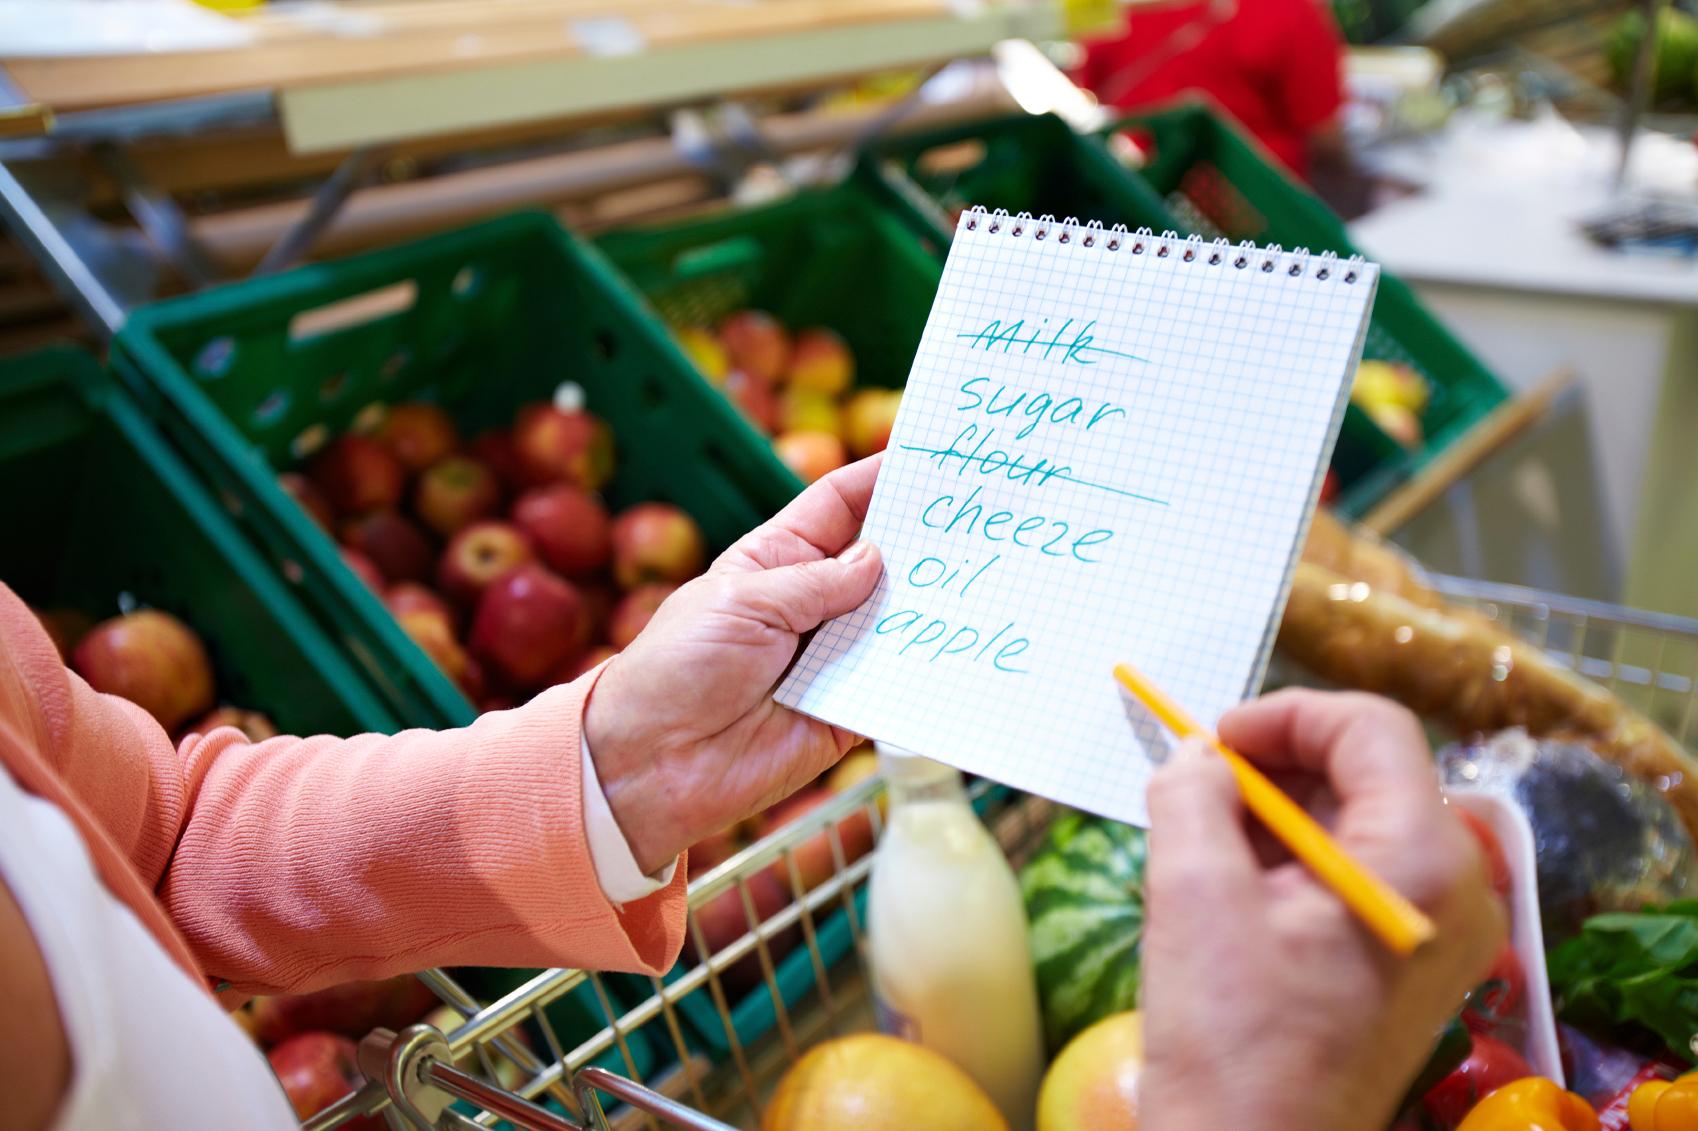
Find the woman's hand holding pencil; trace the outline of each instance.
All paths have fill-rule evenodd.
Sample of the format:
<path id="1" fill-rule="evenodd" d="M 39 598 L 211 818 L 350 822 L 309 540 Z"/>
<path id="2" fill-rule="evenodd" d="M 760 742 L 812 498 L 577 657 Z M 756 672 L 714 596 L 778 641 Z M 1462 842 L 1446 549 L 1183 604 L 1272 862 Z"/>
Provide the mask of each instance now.
<path id="1" fill-rule="evenodd" d="M 1250 761 L 1294 786 L 1306 778 L 1337 798 L 1333 837 L 1348 856 L 1403 895 L 1434 922 L 1435 935 L 1408 957 L 1389 950 L 1310 869 L 1281 853 L 1272 859 L 1251 836 L 1237 782 L 1226 761 L 1196 738 L 1184 743 L 1150 785 L 1151 853 L 1147 878 L 1149 915 L 1143 947 L 1146 1067 L 1141 1086 L 1140 1131 L 1373 1131 L 1389 1125 L 1397 1102 L 1433 1046 L 1440 1028 L 1486 971 L 1506 938 L 1502 907 L 1489 888 L 1479 848 L 1442 800 L 1427 743 L 1413 715 L 1387 701 L 1364 695 L 1287 690 L 1242 706 L 1220 720 L 1220 740 Z"/>

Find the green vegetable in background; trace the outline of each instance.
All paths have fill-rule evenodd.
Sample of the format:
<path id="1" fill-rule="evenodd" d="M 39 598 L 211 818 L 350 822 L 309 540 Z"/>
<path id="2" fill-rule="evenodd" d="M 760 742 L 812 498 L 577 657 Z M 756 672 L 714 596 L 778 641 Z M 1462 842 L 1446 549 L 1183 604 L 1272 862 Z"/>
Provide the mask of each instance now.
<path id="1" fill-rule="evenodd" d="M 1664 7 L 1658 16 L 1652 80 L 1653 99 L 1658 102 L 1679 100 L 1691 95 L 1695 69 L 1698 65 L 1698 22 L 1685 12 L 1673 7 Z M 1613 79 L 1618 89 L 1625 91 L 1631 83 L 1633 67 L 1646 25 L 1642 12 L 1636 9 L 1623 15 L 1612 30 L 1606 45 L 1606 51 Z"/>
<path id="2" fill-rule="evenodd" d="M 1640 1026 L 1655 1033 L 1675 1055 L 1689 1062 L 1695 1058 L 1690 1042 L 1698 1030 L 1698 901 L 1684 901 L 1635 913 L 1622 912 L 1597 915 L 1586 921 L 1579 935 L 1554 948 L 1548 955 L 1549 980 L 1561 1016 L 1575 1025 L 1596 1031 L 1627 1024 Z"/>

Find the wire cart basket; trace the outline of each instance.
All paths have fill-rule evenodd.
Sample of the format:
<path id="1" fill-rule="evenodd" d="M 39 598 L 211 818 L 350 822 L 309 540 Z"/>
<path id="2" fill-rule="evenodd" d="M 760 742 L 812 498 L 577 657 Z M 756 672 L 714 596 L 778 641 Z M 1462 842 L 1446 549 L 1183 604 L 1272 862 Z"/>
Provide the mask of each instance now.
<path id="1" fill-rule="evenodd" d="M 613 982 L 621 976 L 561 969 L 545 971 L 495 1001 L 478 1001 L 443 970 L 419 975 L 467 1020 L 446 1034 L 427 1025 L 370 1034 L 359 1048 L 366 1087 L 303 1123 L 304 1131 L 326 1131 L 372 1117 L 398 1131 L 501 1127 L 535 1131 L 625 1131 L 637 1128 L 725 1131 L 758 1126 L 762 1102 L 784 1070 L 815 1042 L 873 1027 L 862 904 L 873 857 L 846 858 L 843 820 L 861 812 L 880 835 L 883 782 L 869 778 L 697 878 L 689 885 L 690 923 L 683 964 L 666 979 L 646 979 L 646 997 L 627 1007 Z M 1541 646 L 1560 662 L 1610 689 L 1688 747 L 1698 712 L 1698 619 L 1646 612 L 1514 586 L 1440 576 L 1428 579 L 1444 595 Z M 1034 850 L 1060 807 L 980 781 L 968 789 L 995 836 L 1017 866 Z M 771 996 L 776 1025 L 745 1043 L 733 1022 L 726 973 L 752 956 L 760 966 L 761 992 Z M 563 1047 L 543 1008 L 588 982 L 607 1023 L 575 1048 Z M 711 952 L 697 912 L 731 889 L 739 893 L 748 932 Z M 709 1057 L 679 1007 L 684 999 L 705 990 L 724 1026 L 730 1054 Z M 814 979 L 806 996 L 786 998 L 777 976 L 774 941 L 798 933 Z M 822 835 L 829 841 L 834 872 L 824 883 L 803 889 L 797 848 Z M 773 868 L 789 878 L 792 903 L 763 919 L 749 881 Z M 629 1044 L 639 1032 L 670 1043 L 673 1055 L 652 1072 L 640 1073 Z M 819 942 L 823 925 L 845 916 L 855 944 L 841 960 L 831 961 Z M 612 1054 L 624 1068 L 620 1073 L 590 1063 Z"/>

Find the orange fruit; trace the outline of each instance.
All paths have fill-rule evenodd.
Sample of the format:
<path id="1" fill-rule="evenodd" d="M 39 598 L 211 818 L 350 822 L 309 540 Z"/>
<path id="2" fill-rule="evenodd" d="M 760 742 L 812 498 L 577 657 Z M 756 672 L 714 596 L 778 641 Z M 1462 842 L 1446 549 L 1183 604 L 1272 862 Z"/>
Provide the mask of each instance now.
<path id="1" fill-rule="evenodd" d="M 861 1034 L 827 1042 L 811 1050 L 787 1071 L 764 1112 L 761 1131 L 983 1131 L 1008 1131 L 1006 1122 L 978 1085 L 963 1071 L 934 1051 L 896 1038 L 877 1034 Z"/>
<path id="2" fill-rule="evenodd" d="M 1141 1020 L 1138 1012 L 1130 1011 L 1108 1016 L 1077 1035 L 1063 1049 L 1046 1074 L 1039 1093 L 1036 1131 L 1136 1131 L 1136 1090 L 1143 1063 Z"/>

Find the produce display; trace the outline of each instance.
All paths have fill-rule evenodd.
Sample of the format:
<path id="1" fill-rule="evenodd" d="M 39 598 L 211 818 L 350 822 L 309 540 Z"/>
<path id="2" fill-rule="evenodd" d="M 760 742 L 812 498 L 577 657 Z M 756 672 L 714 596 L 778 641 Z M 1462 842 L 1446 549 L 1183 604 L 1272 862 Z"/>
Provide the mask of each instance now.
<path id="1" fill-rule="evenodd" d="M 901 398 L 899 390 L 854 387 L 855 367 L 850 348 L 837 333 L 826 327 L 803 327 L 793 334 L 775 316 L 760 310 L 739 310 L 712 327 L 686 326 L 674 330 L 675 338 L 706 379 L 722 391 L 752 425 L 771 438 L 777 456 L 806 484 L 849 462 L 885 449 Z"/>
<path id="2" fill-rule="evenodd" d="M 510 429 L 486 431 L 466 443 L 450 415 L 432 403 L 408 402 L 391 406 L 369 431 L 336 435 L 298 470 L 279 476 L 282 487 L 341 544 L 343 559 L 383 600 L 404 630 L 481 711 L 514 705 L 544 687 L 573 680 L 630 643 L 671 591 L 706 567 L 704 536 L 688 513 L 666 502 L 640 502 L 613 516 L 598 493 L 614 472 L 613 434 L 601 420 L 572 404 L 570 387 L 555 403 L 531 403 L 518 410 Z"/>

